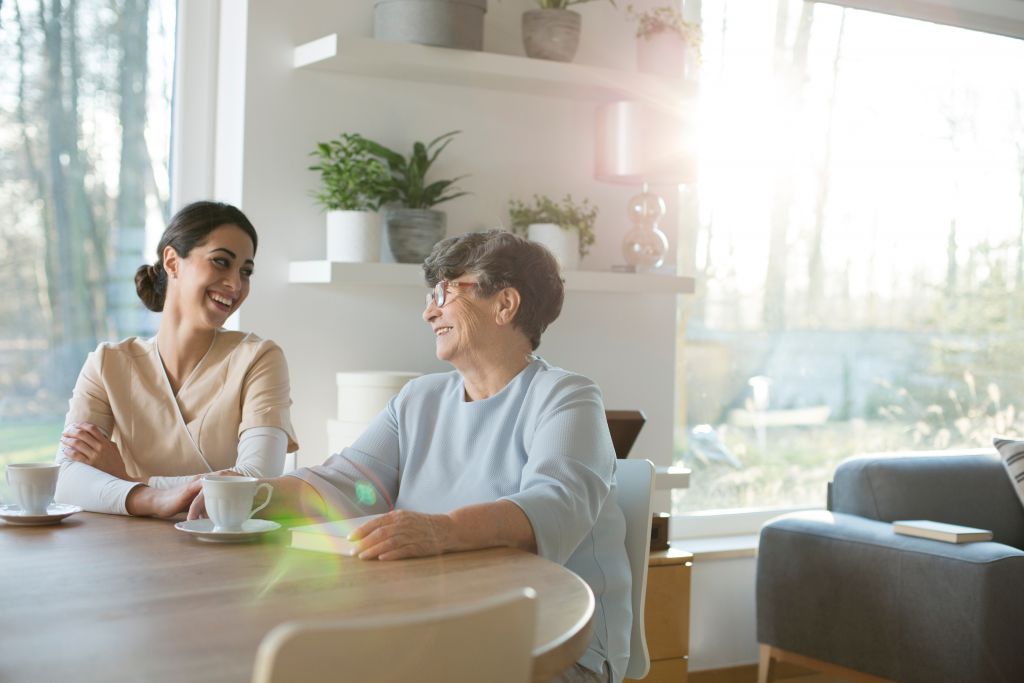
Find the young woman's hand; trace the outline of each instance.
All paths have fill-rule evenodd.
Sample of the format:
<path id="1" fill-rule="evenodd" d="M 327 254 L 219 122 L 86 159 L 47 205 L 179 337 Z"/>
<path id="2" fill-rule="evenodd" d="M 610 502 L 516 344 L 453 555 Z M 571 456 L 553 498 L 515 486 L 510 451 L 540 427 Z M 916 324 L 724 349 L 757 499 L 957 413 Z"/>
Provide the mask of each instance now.
<path id="1" fill-rule="evenodd" d="M 151 516 L 165 518 L 170 518 L 187 511 L 197 496 L 201 494 L 202 484 L 200 480 L 195 480 L 185 485 L 169 489 L 157 489 L 146 486 L 137 486 L 130 491 L 126 503 L 128 513 L 135 516 Z"/>
<path id="2" fill-rule="evenodd" d="M 235 476 L 244 476 L 239 473 L 229 469 L 226 469 L 205 474 L 201 474 L 197 475 L 193 478 L 193 482 L 199 482 L 200 486 L 199 492 L 191 502 L 188 511 L 187 519 L 192 520 L 206 517 L 205 500 L 201 488 L 201 478 L 208 475 Z"/>
<path id="3" fill-rule="evenodd" d="M 69 425 L 63 433 L 61 440 L 64 453 L 69 459 L 86 464 L 119 478 L 130 481 L 134 481 L 127 473 L 124 462 L 117 445 L 105 436 L 98 427 L 90 423 L 83 422 Z"/>

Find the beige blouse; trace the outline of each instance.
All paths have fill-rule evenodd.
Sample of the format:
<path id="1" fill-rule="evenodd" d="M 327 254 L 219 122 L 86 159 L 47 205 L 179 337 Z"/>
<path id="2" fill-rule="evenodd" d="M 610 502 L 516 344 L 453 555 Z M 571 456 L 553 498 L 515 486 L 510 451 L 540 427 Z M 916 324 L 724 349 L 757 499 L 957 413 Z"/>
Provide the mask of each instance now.
<path id="1" fill-rule="evenodd" d="M 154 339 L 129 338 L 118 343 L 104 343 L 90 353 L 76 383 L 65 423 L 92 422 L 109 435 L 118 445 L 130 477 L 179 476 L 230 468 L 236 463 L 240 435 L 250 427 L 277 427 L 288 435 L 288 453 L 298 449 L 290 419 L 291 400 L 287 365 L 282 350 L 274 343 L 250 333 L 218 330 L 207 353 L 174 396 Z"/>

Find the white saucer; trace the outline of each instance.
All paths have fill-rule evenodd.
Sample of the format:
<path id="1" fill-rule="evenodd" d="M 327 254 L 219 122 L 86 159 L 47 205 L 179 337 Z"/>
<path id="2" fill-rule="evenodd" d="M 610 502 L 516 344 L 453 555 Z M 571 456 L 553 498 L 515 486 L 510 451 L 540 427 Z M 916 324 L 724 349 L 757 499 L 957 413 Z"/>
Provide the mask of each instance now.
<path id="1" fill-rule="evenodd" d="M 175 528 L 193 535 L 199 540 L 210 542 L 243 542 L 255 539 L 261 535 L 281 528 L 280 524 L 272 521 L 259 519 L 251 519 L 244 522 L 240 531 L 214 531 L 214 524 L 209 518 L 184 521 L 175 524 Z"/>
<path id="2" fill-rule="evenodd" d="M 48 506 L 46 514 L 28 514 L 18 506 L 13 504 L 0 506 L 0 518 L 8 524 L 14 525 L 33 526 L 57 524 L 70 515 L 83 511 L 81 507 L 73 505 L 52 503 Z"/>

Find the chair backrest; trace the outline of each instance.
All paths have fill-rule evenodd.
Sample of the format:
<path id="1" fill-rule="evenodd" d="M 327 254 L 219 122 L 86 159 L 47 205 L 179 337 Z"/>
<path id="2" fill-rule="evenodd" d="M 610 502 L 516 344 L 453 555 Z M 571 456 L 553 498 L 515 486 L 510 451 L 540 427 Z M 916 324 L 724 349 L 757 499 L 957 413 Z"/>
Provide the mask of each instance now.
<path id="1" fill-rule="evenodd" d="M 649 460 L 618 460 L 616 473 L 618 496 L 618 503 L 624 514 L 626 525 L 625 543 L 632 576 L 632 603 L 633 619 L 630 642 L 630 655 L 626 671 L 626 677 L 637 679 L 642 678 L 649 672 L 650 660 L 644 630 L 644 607 L 646 592 L 652 520 L 651 503 L 654 487 L 655 467 Z"/>
<path id="2" fill-rule="evenodd" d="M 466 606 L 427 610 L 409 614 L 333 620 L 302 620 L 281 624 L 268 633 L 258 649 L 253 678 L 253 683 L 283 683 L 345 680 L 363 683 L 389 683 L 414 680 L 426 683 L 456 683 L 484 680 L 506 683 L 525 683 L 530 680 L 536 615 L 535 592 L 530 588 L 523 588 Z"/>

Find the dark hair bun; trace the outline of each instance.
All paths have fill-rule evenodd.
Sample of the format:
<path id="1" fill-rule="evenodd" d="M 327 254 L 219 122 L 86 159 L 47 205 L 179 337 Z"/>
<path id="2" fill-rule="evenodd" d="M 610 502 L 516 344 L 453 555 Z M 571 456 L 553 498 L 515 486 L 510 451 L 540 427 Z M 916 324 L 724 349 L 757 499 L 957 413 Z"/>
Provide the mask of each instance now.
<path id="1" fill-rule="evenodd" d="M 149 264 L 138 267 L 135 276 L 135 282 L 137 294 L 147 308 L 152 311 L 159 312 L 163 310 L 166 287 L 166 275 L 161 262 L 154 265 Z"/>

